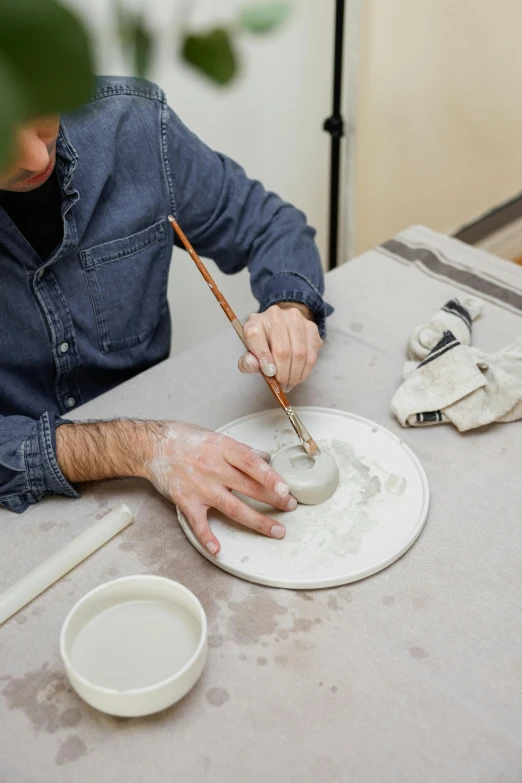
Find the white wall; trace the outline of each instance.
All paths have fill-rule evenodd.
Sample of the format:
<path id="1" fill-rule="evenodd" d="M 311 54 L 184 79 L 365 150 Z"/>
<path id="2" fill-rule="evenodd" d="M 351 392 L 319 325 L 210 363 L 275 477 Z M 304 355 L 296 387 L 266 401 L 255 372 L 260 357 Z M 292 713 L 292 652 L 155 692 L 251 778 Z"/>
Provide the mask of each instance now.
<path id="1" fill-rule="evenodd" d="M 294 0 L 293 15 L 284 28 L 268 38 L 244 37 L 241 42 L 244 70 L 240 80 L 230 88 L 217 88 L 191 72 L 173 57 L 176 24 L 189 16 L 191 25 L 203 27 L 216 21 L 229 22 L 235 10 L 246 3 L 235 0 L 204 0 L 184 2 L 180 0 L 133 0 L 132 7 L 146 8 L 149 19 L 160 35 L 160 48 L 150 77 L 166 90 L 170 103 L 186 124 L 211 146 L 233 157 L 246 168 L 247 173 L 301 208 L 318 231 L 318 243 L 324 258 L 327 238 L 328 137 L 322 129 L 323 120 L 330 112 L 331 51 L 333 35 L 333 0 Z M 224 317 L 186 254 L 175 251 L 170 282 L 170 298 L 174 325 L 173 351 L 182 350 L 224 325 Z M 109 3 L 105 0 L 68 0 L 91 24 L 98 43 L 99 71 L 107 73 L 129 73 L 128 67 L 121 59 L 109 22 Z M 218 283 L 238 314 L 244 316 L 257 308 L 245 273 L 230 278 L 216 273 Z"/>
<path id="2" fill-rule="evenodd" d="M 418 221 L 440 231 L 452 232 L 462 224 L 522 190 L 522 1 L 514 0 L 364 0 L 363 9 L 357 132 L 356 248 L 358 253 Z"/>

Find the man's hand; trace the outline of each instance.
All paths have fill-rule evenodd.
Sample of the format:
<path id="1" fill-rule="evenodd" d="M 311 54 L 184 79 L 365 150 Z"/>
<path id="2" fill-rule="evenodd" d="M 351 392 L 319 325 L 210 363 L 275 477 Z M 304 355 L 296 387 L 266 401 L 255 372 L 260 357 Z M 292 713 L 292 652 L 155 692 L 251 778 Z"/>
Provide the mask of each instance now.
<path id="1" fill-rule="evenodd" d="M 315 364 L 322 341 L 310 310 L 303 304 L 291 302 L 283 302 L 269 308 L 263 313 L 250 315 L 244 326 L 244 332 L 246 344 L 249 350 L 239 359 L 238 366 L 241 372 L 248 373 L 262 372 L 268 376 L 275 376 L 285 391 L 290 391 L 293 387 L 307 378 Z"/>
<path id="2" fill-rule="evenodd" d="M 289 493 L 288 484 L 267 464 L 268 456 L 225 436 L 183 422 L 131 421 L 113 421 L 92 423 L 62 424 L 56 431 L 57 461 L 65 477 L 73 483 L 126 476 L 138 476 L 146 478 L 165 496 L 181 509 L 200 543 L 212 554 L 218 554 L 220 545 L 210 528 L 207 517 L 208 508 L 215 508 L 236 522 L 273 538 L 283 538 L 286 529 L 278 522 L 256 511 L 234 495 L 233 490 L 284 511 L 294 511 L 298 503 Z"/>

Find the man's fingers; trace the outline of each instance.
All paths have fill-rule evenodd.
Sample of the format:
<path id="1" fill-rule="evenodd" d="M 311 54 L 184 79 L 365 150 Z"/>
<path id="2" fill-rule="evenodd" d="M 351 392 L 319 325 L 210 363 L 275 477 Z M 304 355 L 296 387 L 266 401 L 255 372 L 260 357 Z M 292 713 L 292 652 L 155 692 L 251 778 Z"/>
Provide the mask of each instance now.
<path id="1" fill-rule="evenodd" d="M 286 392 L 306 379 L 312 370 L 322 343 L 315 321 L 308 319 L 297 306 L 281 307 L 275 305 L 270 307 L 262 315 L 251 315 L 244 327 L 245 343 L 249 351 L 240 358 L 239 367 L 242 372 L 248 373 L 257 372 L 259 367 L 266 376 L 274 376 Z"/>
<path id="2" fill-rule="evenodd" d="M 251 450 L 269 464 L 271 463 L 272 455 L 268 452 L 252 448 Z"/>
<path id="3" fill-rule="evenodd" d="M 244 331 L 245 344 L 249 351 L 257 358 L 262 372 L 266 375 L 271 377 L 276 374 L 276 366 L 273 355 L 270 350 L 264 326 L 261 319 L 250 320 L 245 324 Z"/>
<path id="4" fill-rule="evenodd" d="M 289 493 L 283 497 L 270 490 L 262 485 L 257 481 L 241 471 L 231 466 L 230 467 L 230 478 L 224 482 L 228 488 L 236 491 L 245 496 L 286 512 L 294 511 L 297 506 L 297 501 Z"/>
<path id="5" fill-rule="evenodd" d="M 288 329 L 288 322 L 287 313 L 275 306 L 268 309 L 264 314 L 267 321 L 267 330 L 270 349 L 274 358 L 276 369 L 276 379 L 283 388 L 289 386 L 289 382 L 292 359 L 292 350 L 291 341 Z"/>
<path id="6" fill-rule="evenodd" d="M 247 351 L 242 355 L 238 361 L 238 367 L 241 372 L 248 374 L 256 373 L 260 371 L 260 367 L 259 363 L 257 359 L 251 352 Z"/>
<path id="7" fill-rule="evenodd" d="M 286 532 L 284 526 L 272 519 L 267 517 L 251 508 L 230 492 L 221 488 L 213 499 L 212 504 L 214 507 L 236 522 L 260 533 L 266 536 L 279 539 L 283 537 Z"/>
<path id="8" fill-rule="evenodd" d="M 220 544 L 217 538 L 213 534 L 210 528 L 207 517 L 208 506 L 197 502 L 191 504 L 186 504 L 179 506 L 195 535 L 198 541 L 210 554 L 215 555 L 220 551 Z"/>
<path id="9" fill-rule="evenodd" d="M 229 464 L 253 479 L 274 494 L 281 498 L 286 498 L 289 494 L 289 489 L 288 485 L 281 476 L 274 471 L 266 461 L 253 450 L 246 446 L 230 439 L 225 448 L 224 453 L 224 457 Z"/>

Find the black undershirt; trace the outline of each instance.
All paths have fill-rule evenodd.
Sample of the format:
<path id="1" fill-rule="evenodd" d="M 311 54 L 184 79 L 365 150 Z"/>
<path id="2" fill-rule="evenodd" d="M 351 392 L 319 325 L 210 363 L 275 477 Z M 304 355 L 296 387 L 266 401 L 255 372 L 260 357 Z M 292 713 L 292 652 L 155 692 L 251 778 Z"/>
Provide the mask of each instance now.
<path id="1" fill-rule="evenodd" d="M 0 204 L 43 261 L 47 260 L 56 246 L 61 243 L 63 236 L 63 224 L 61 212 L 62 195 L 56 172 L 54 169 L 51 176 L 40 186 L 29 192 L 21 193 L 0 190 Z"/>

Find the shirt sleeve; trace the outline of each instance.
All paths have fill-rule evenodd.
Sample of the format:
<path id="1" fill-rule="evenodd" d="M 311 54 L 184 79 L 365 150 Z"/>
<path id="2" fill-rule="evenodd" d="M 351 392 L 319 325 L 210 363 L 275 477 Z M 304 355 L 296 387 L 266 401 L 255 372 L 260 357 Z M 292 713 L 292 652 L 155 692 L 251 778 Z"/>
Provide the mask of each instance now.
<path id="1" fill-rule="evenodd" d="M 169 108 L 166 134 L 168 170 L 172 178 L 175 217 L 198 254 L 213 259 L 224 273 L 233 274 L 248 266 L 253 294 L 259 302 L 261 312 L 279 301 L 294 301 L 306 304 L 315 315 L 321 334 L 325 334 L 325 319 L 334 310 L 323 301 L 324 279 L 318 251 L 314 239 L 316 231 L 309 226 L 303 213 L 274 194 L 266 191 L 259 182 L 249 179 L 241 167 L 225 155 L 213 151 L 185 127 L 173 111 Z"/>
<path id="2" fill-rule="evenodd" d="M 49 494 L 58 494 L 76 498 L 80 496 L 62 474 L 56 460 L 56 427 L 67 422 L 45 412 L 37 421 L 23 416 L 0 416 L 0 506 L 19 513 L 23 512 L 32 504 L 36 503 Z"/>

